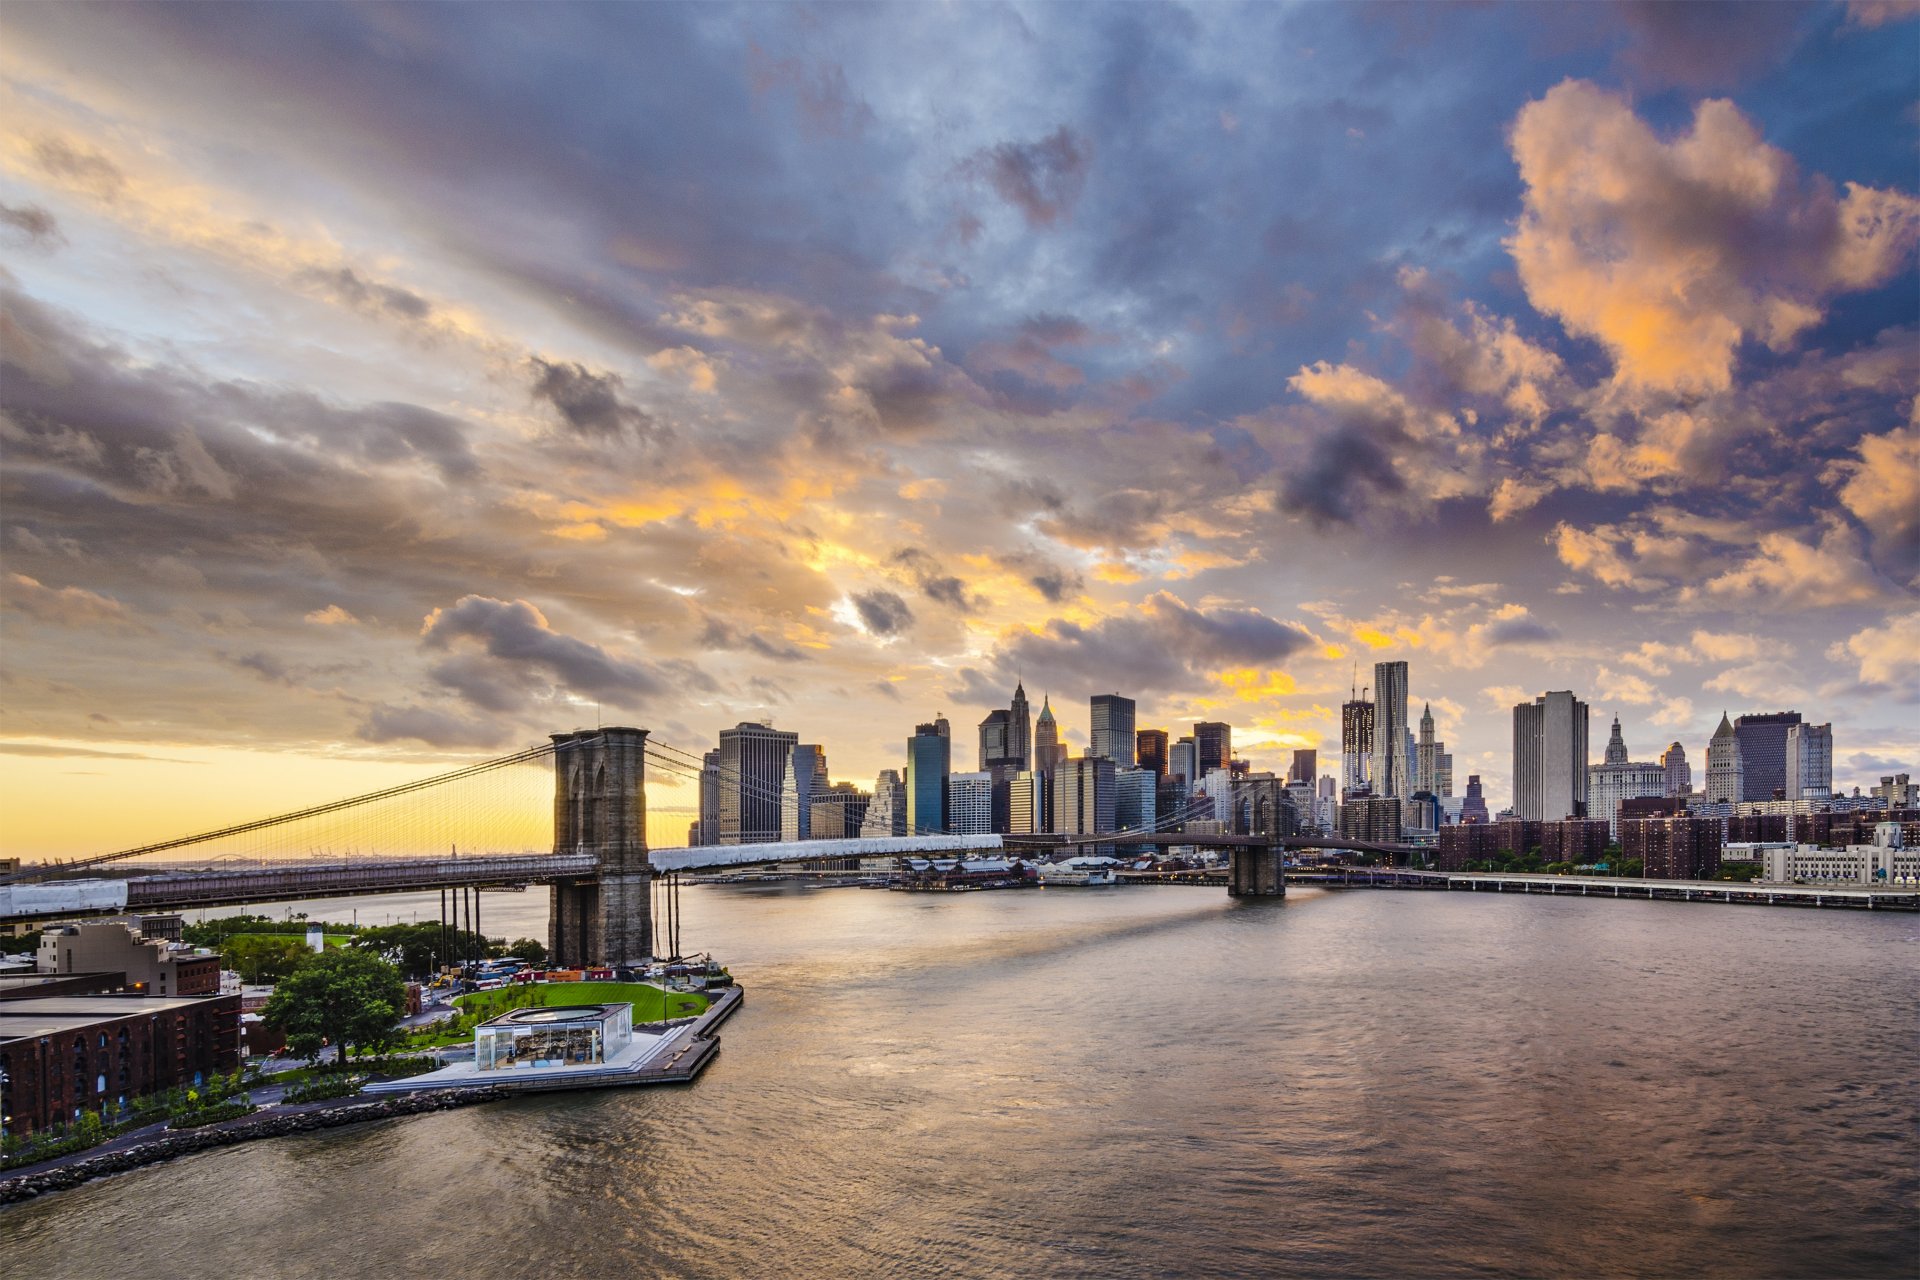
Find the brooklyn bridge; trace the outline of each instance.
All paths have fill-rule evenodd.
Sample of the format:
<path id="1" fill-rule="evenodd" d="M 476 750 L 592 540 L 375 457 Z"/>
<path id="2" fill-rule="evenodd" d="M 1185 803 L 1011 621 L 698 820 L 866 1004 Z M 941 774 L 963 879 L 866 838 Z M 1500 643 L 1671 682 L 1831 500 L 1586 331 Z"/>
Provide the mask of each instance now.
<path id="1" fill-rule="evenodd" d="M 645 728 L 609 727 L 559 734 L 536 747 L 407 784 L 213 830 L 66 862 L 30 866 L 0 878 L 0 922 L 23 923 L 92 915 L 163 911 L 433 890 L 458 894 L 481 889 L 546 885 L 551 895 L 549 950 L 557 966 L 625 966 L 661 955 L 662 927 L 670 928 L 682 875 L 717 868 L 894 856 L 941 857 L 998 852 L 1036 858 L 1075 848 L 1196 846 L 1227 851 L 1227 892 L 1238 897 L 1284 897 L 1288 850 L 1347 849 L 1393 858 L 1411 853 L 1413 847 L 1283 833 L 1227 834 L 1170 830 L 1171 820 L 1149 829 L 1100 832 L 962 835 L 915 831 L 883 837 L 650 848 L 646 836 L 648 770 L 683 777 L 687 753 L 650 740 Z M 382 843 L 480 847 L 493 814 L 486 789 L 516 767 L 551 762 L 553 772 L 553 840 L 551 853 L 398 854 L 381 848 Z M 357 829 L 359 852 L 346 857 L 268 857 L 323 821 L 332 836 Z M 164 856 L 192 863 L 140 875 L 142 861 Z M 449 794 L 463 797 L 455 807 L 433 802 Z"/>

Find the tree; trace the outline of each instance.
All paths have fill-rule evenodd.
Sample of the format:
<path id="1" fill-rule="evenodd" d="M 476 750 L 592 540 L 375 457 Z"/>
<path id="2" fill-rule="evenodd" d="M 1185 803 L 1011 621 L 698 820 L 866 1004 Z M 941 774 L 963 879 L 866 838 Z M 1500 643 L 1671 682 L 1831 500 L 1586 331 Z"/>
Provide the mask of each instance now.
<path id="1" fill-rule="evenodd" d="M 264 1016 L 268 1025 L 285 1032 L 289 1049 L 311 1060 L 317 1060 L 324 1042 L 336 1044 L 343 1064 L 352 1044 L 381 1049 L 391 1043 L 406 1005 L 406 988 L 397 969 L 368 950 L 340 949 L 316 957 L 281 983 L 268 1001 Z"/>
<path id="2" fill-rule="evenodd" d="M 239 973 L 243 981 L 250 984 L 275 984 L 284 980 L 314 954 L 302 940 L 290 936 L 254 933 L 236 935 L 227 940 L 223 949 L 223 965 Z"/>
<path id="3" fill-rule="evenodd" d="M 397 924 L 363 929 L 354 937 L 353 945 L 378 955 L 397 965 L 405 976 L 416 979 L 430 976 L 437 965 L 462 961 L 469 955 L 483 957 L 489 953 L 487 941 L 467 930 L 450 930 L 444 943 L 438 922 Z"/>
<path id="4" fill-rule="evenodd" d="M 506 954 L 525 960 L 535 968 L 545 967 L 548 957 L 547 947 L 535 939 L 522 938 L 513 941 L 506 948 Z"/>

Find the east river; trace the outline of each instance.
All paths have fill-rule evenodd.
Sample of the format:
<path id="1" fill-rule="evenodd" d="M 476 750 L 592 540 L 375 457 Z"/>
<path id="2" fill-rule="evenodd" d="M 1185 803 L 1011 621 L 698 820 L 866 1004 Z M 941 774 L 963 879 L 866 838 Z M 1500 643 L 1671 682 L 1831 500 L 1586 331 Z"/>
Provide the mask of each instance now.
<path id="1" fill-rule="evenodd" d="M 1442 893 L 1296 890 L 1285 902 L 1234 903 L 1219 889 L 1160 887 L 935 895 L 785 887 L 688 889 L 682 940 L 726 961 L 748 990 L 713 1066 L 695 1086 L 531 1098 L 202 1154 L 0 1211 L 0 1269 L 7 1277 L 346 1277 L 897 1276 L 1913 1276 L 1919 1254 L 1920 916 Z M 544 936 L 546 896 L 488 894 L 481 922 L 494 936 Z M 333 918 L 434 917 L 432 896 L 310 905 Z"/>

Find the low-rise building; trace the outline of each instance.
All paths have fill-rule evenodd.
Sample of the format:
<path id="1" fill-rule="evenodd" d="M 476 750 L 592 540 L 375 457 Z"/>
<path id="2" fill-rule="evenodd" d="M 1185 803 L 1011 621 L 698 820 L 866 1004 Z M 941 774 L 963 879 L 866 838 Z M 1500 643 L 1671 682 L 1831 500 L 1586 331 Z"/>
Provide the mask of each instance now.
<path id="1" fill-rule="evenodd" d="M 1625 860 L 1639 859 L 1642 863 L 1642 875 L 1650 879 L 1693 880 L 1713 879 L 1718 873 L 1723 839 L 1721 822 L 1715 818 L 1671 817 L 1621 822 L 1621 843 Z"/>
<path id="2" fill-rule="evenodd" d="M 213 1075 L 237 1070 L 240 996 L 150 998 L 123 994 L 41 996 L 0 1003 L 0 1076 L 4 1076 L 8 1133 L 24 1134 L 76 1119 L 85 1111 L 112 1118 L 137 1098 L 177 1087 L 198 1087 Z"/>
<path id="3" fill-rule="evenodd" d="M 36 957 L 39 972 L 47 974 L 122 973 L 126 990 L 153 996 L 209 995 L 220 991 L 220 961 L 217 953 L 158 938 L 147 938 L 122 921 L 55 925 L 42 932 Z"/>

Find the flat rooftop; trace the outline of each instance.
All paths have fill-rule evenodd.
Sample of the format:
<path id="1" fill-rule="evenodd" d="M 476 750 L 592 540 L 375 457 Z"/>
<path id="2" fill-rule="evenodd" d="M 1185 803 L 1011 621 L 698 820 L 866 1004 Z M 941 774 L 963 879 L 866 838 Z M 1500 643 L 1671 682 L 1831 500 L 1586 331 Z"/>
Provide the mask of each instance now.
<path id="1" fill-rule="evenodd" d="M 48 1036 L 79 1030 L 92 1025 L 128 1017 L 166 1012 L 207 1002 L 218 997 L 196 996 L 154 998 L 134 996 L 88 995 L 84 996 L 55 996 L 10 1000 L 0 1005 L 0 1041 Z"/>

